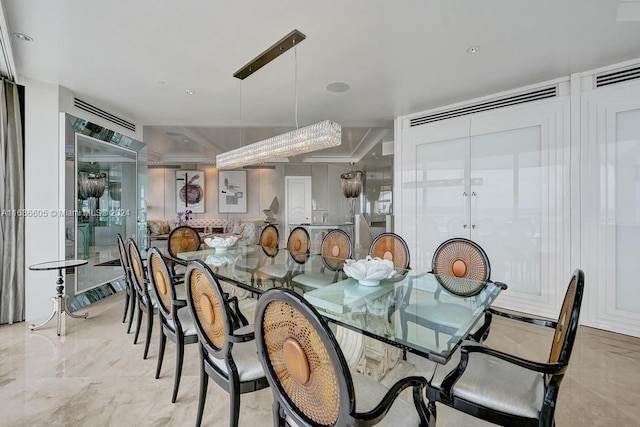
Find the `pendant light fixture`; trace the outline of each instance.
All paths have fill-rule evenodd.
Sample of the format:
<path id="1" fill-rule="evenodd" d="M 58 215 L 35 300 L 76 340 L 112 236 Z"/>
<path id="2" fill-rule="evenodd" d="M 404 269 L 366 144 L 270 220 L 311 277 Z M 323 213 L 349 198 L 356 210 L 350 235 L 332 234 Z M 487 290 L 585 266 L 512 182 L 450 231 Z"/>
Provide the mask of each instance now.
<path id="1" fill-rule="evenodd" d="M 223 153 L 216 156 L 216 165 L 218 169 L 225 169 L 238 168 L 243 166 L 271 161 L 275 159 L 298 155 L 314 151 L 341 145 L 341 126 L 334 122 L 327 120 L 298 129 L 297 116 L 297 55 L 296 53 L 295 90 L 295 112 L 296 130 L 292 131 Z M 243 80 L 291 48 L 295 48 L 297 44 L 307 37 L 297 30 L 293 31 L 277 42 L 235 73 L 234 77 Z"/>

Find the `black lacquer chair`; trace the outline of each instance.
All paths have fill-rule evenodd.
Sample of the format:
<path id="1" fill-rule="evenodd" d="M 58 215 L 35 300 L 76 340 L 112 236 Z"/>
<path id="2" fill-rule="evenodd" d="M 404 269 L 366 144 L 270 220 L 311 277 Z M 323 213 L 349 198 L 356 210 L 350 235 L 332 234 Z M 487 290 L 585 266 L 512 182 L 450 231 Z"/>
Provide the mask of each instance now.
<path id="1" fill-rule="evenodd" d="M 427 389 L 427 396 L 429 400 L 429 409 L 435 420 L 436 412 L 436 401 L 476 417 L 493 423 L 508 426 L 555 426 L 554 416 L 559 388 L 568 366 L 578 327 L 578 323 L 584 288 L 584 273 L 578 269 L 574 273 L 567 289 L 562 307 L 557 321 L 532 318 L 491 310 L 494 314 L 521 321 L 555 329 L 549 357 L 546 363 L 531 361 L 470 342 L 461 346 L 458 360 L 451 360 L 442 371 L 436 371 Z"/>
<path id="2" fill-rule="evenodd" d="M 176 344 L 176 365 L 172 398 L 172 403 L 175 403 L 180 383 L 183 362 L 185 345 L 197 343 L 198 339 L 193 319 L 188 310 L 184 309 L 187 305 L 186 300 L 177 298 L 176 290 L 167 265 L 164 258 L 158 249 L 154 247 L 149 250 L 148 257 L 148 272 L 151 285 L 151 294 L 157 304 L 162 327 L 160 336 L 158 360 L 155 378 L 159 378 L 162 366 L 167 337 Z"/>
<path id="3" fill-rule="evenodd" d="M 249 325 L 239 309 L 237 297 L 228 298 L 207 265 L 198 260 L 189 263 L 185 277 L 187 290 L 187 303 L 195 324 L 196 331 L 200 342 L 201 358 L 200 385 L 196 426 L 201 425 L 206 397 L 209 377 L 230 394 L 230 426 L 234 427 L 238 425 L 240 406 L 240 395 L 268 387 L 263 369 L 257 357 L 253 325 Z M 236 319 L 240 319 L 240 325 L 234 325 Z M 235 304 L 235 312 L 229 304 Z"/>
<path id="4" fill-rule="evenodd" d="M 267 249 L 265 253 L 269 259 L 259 268 L 259 275 L 261 280 L 270 280 L 275 284 L 277 282 L 284 286 L 289 286 L 291 282 L 292 277 L 300 273 L 303 266 L 309 258 L 309 235 L 307 230 L 302 227 L 296 227 L 291 232 L 287 240 L 287 246 L 288 256 L 283 264 L 274 264 L 275 256 Z"/>
<path id="5" fill-rule="evenodd" d="M 258 354 L 274 396 L 273 414 L 275 426 L 366 426 L 377 425 L 393 427 L 427 425 L 427 413 L 421 394 L 427 381 L 420 377 L 410 377 L 400 380 L 388 389 L 372 379 L 358 374 L 351 374 L 338 344 L 329 327 L 312 306 L 292 290 L 277 288 L 266 291 L 258 301 L 255 326 Z M 413 387 L 414 406 L 398 397 L 403 389 Z"/>
<path id="6" fill-rule="evenodd" d="M 172 230 L 169 235 L 167 245 L 167 250 L 171 258 L 177 258 L 179 253 L 197 251 L 201 246 L 200 236 L 194 228 L 184 225 Z M 182 277 L 182 274 L 176 274 L 176 263 L 171 260 L 169 266 L 172 277 Z M 180 273 L 184 272 L 184 268 L 180 268 Z"/>
<path id="7" fill-rule="evenodd" d="M 127 252 L 121 234 L 117 233 L 117 241 L 121 266 L 122 266 L 125 280 L 125 304 L 123 318 L 123 323 L 126 323 L 127 314 L 129 314 L 129 321 L 127 329 L 127 333 L 130 333 L 134 315 L 135 307 L 135 292 L 131 278 L 131 272 Z"/>
<path id="8" fill-rule="evenodd" d="M 249 273 L 251 286 L 254 286 L 256 281 L 256 276 L 260 267 L 265 263 L 264 254 L 268 257 L 274 257 L 278 254 L 279 240 L 279 234 L 277 228 L 273 225 L 268 225 L 261 231 L 258 243 L 262 250 L 262 253 L 258 252 L 255 252 L 240 259 L 235 263 L 235 269 L 244 272 Z"/>
<path id="9" fill-rule="evenodd" d="M 408 247 L 405 241 L 398 235 L 394 233 L 382 233 L 375 238 L 370 246 L 369 253 L 370 257 L 376 257 L 383 259 L 391 260 L 396 268 L 406 269 L 410 269 L 410 256 Z"/>
<path id="10" fill-rule="evenodd" d="M 151 297 L 149 293 L 149 282 L 145 268 L 138 247 L 133 239 L 128 239 L 128 252 L 131 269 L 131 277 L 135 292 L 134 306 L 137 310 L 136 328 L 134 338 L 134 344 L 136 344 L 141 327 L 142 316 L 143 312 L 147 314 L 146 319 L 147 324 L 145 342 L 145 347 L 143 355 L 143 359 L 147 358 L 153 327 L 154 317 L 158 312 L 156 303 Z"/>
<path id="11" fill-rule="evenodd" d="M 432 271 L 440 285 L 436 290 L 433 298 L 412 302 L 411 298 L 414 284 L 411 280 L 404 295 L 400 312 L 401 327 L 403 339 L 407 339 L 409 321 L 431 329 L 435 332 L 436 345 L 439 345 L 439 334 L 443 333 L 451 335 L 458 331 L 461 325 L 456 319 L 464 320 L 468 318 L 473 308 L 464 303 L 461 298 L 460 303 L 441 301 L 441 295 L 444 290 L 454 295 L 462 297 L 470 297 L 479 294 L 490 279 L 491 269 L 489 260 L 484 250 L 476 243 L 470 240 L 462 238 L 454 238 L 444 241 L 435 251 L 432 260 Z M 488 336 L 491 322 L 491 314 L 486 311 L 484 322 L 472 330 L 468 338 L 479 343 Z M 498 285 L 506 289 L 506 285 L 499 283 Z"/>
<path id="12" fill-rule="evenodd" d="M 321 251 L 322 264 L 319 271 L 313 271 L 305 265 L 299 274 L 292 277 L 292 287 L 301 289 L 304 292 L 323 287 L 338 281 L 342 269 L 346 260 L 350 258 L 352 253 L 351 248 L 351 240 L 347 233 L 342 230 L 335 229 L 328 232 L 322 240 Z M 326 268 L 334 274 L 332 276 L 325 273 Z"/>

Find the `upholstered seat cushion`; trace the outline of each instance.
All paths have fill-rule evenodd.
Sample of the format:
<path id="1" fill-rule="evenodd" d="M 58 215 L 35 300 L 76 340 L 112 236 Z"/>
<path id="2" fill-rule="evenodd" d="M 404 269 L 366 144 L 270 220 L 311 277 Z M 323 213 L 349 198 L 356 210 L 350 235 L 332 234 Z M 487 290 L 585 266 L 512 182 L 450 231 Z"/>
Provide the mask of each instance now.
<path id="1" fill-rule="evenodd" d="M 187 336 L 196 335 L 196 331 L 193 319 L 191 315 L 186 307 L 183 307 L 178 310 L 178 316 L 184 335 Z M 175 322 L 171 318 L 167 319 L 167 323 L 169 327 L 175 330 Z"/>
<path id="2" fill-rule="evenodd" d="M 498 411 L 530 418 L 537 418 L 542 406 L 544 394 L 544 377 L 538 373 L 481 353 L 471 353 L 466 370 L 453 387 L 454 396 Z M 430 383 L 435 387 L 440 387 L 446 375 L 458 365 L 461 354 L 457 351 L 446 365 L 437 367 L 433 378 Z M 465 341 L 463 345 L 480 345 L 469 341 Z"/>
<path id="3" fill-rule="evenodd" d="M 256 380 L 265 376 L 262 366 L 258 358 L 255 340 L 234 344 L 232 350 L 233 359 L 237 367 L 240 382 Z M 209 362 L 226 374 L 228 373 L 227 366 L 224 359 L 218 359 L 208 354 L 207 358 Z M 243 335 L 254 331 L 254 325 L 248 325 L 234 331 L 236 335 Z"/>
<path id="4" fill-rule="evenodd" d="M 355 391 L 356 401 L 356 412 L 363 413 L 373 410 L 382 400 L 388 389 L 377 381 L 360 374 L 352 373 L 352 377 Z M 380 423 L 375 425 L 382 427 L 396 427 L 409 426 L 414 427 L 420 425 L 420 419 L 414 404 L 408 402 L 399 396 L 394 402 L 389 411 Z M 288 417 L 287 421 L 291 427 L 300 427 Z"/>

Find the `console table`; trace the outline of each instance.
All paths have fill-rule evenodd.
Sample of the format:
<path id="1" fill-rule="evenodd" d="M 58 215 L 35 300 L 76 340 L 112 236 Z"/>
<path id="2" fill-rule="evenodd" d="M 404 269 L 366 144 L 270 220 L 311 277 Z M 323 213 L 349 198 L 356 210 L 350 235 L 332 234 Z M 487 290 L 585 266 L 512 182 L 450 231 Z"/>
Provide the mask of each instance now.
<path id="1" fill-rule="evenodd" d="M 53 305 L 53 310 L 49 317 L 43 322 L 39 324 L 32 324 L 27 327 L 32 331 L 42 327 L 51 321 L 56 314 L 58 315 L 57 322 L 57 335 L 61 336 L 61 320 L 63 313 L 73 318 L 81 319 L 85 319 L 90 315 L 86 313 L 79 315 L 75 315 L 68 310 L 67 303 L 68 295 L 64 294 L 64 282 L 62 274 L 63 269 L 79 267 L 88 263 L 88 260 L 69 259 L 71 260 L 61 260 L 41 263 L 29 266 L 29 270 L 40 271 L 58 269 L 58 277 L 56 283 L 56 287 L 57 295 L 51 298 Z"/>

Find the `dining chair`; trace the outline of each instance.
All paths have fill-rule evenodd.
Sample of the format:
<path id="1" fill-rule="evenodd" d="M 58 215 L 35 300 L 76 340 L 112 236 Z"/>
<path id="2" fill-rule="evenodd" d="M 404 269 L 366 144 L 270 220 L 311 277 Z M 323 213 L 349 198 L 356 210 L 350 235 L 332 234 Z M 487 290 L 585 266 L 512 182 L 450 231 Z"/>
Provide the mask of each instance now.
<path id="1" fill-rule="evenodd" d="M 279 236 L 277 228 L 272 225 L 267 225 L 261 232 L 258 240 L 258 244 L 262 250 L 263 254 L 269 256 L 274 256 L 278 254 Z M 242 258 L 235 263 L 234 268 L 239 271 L 249 273 L 251 286 L 255 285 L 256 274 L 261 265 L 264 263 L 264 258 L 259 252 L 255 252 Z"/>
<path id="2" fill-rule="evenodd" d="M 284 264 L 276 264 L 275 261 L 278 251 L 273 249 L 268 243 L 272 241 L 265 238 L 265 245 L 263 245 L 263 250 L 268 259 L 263 263 L 259 269 L 259 280 L 271 280 L 273 283 L 278 282 L 283 286 L 288 286 L 293 275 L 298 273 L 301 265 L 305 263 L 309 256 L 309 235 L 306 229 L 299 227 L 295 227 L 291 232 L 287 240 L 287 246 L 288 256 L 285 260 Z"/>
<path id="3" fill-rule="evenodd" d="M 128 250 L 131 268 L 132 272 L 131 277 L 135 292 L 134 308 L 137 307 L 137 311 L 136 328 L 134 338 L 134 344 L 136 344 L 141 327 L 142 315 L 143 311 L 147 314 L 146 319 L 147 324 L 145 342 L 145 347 L 143 355 L 143 359 L 147 358 L 153 328 L 154 316 L 158 313 L 156 301 L 151 298 L 149 291 L 149 281 L 147 276 L 147 272 L 143 264 L 141 255 L 137 245 L 133 239 L 128 239 Z"/>
<path id="4" fill-rule="evenodd" d="M 555 329 L 549 357 L 546 363 L 528 360 L 472 342 L 462 345 L 459 352 L 444 366 L 444 370 L 437 370 L 427 388 L 428 407 L 434 421 L 436 417 L 436 401 L 481 419 L 504 426 L 555 426 L 554 415 L 560 386 L 568 366 L 578 327 L 578 323 L 584 288 L 584 273 L 578 268 L 573 274 L 567 289 L 558 319 L 554 321 L 527 317 L 492 310 L 493 313 L 507 318 Z"/>
<path id="5" fill-rule="evenodd" d="M 170 233 L 168 238 L 167 249 L 171 258 L 177 258 L 178 254 L 184 252 L 190 252 L 198 250 L 200 248 L 201 244 L 200 236 L 196 230 L 189 226 L 184 225 L 175 228 Z M 175 269 L 176 263 L 174 262 L 170 262 L 170 270 L 173 276 L 181 275 L 182 274 L 177 274 Z"/>
<path id="6" fill-rule="evenodd" d="M 412 301 L 412 296 L 415 279 L 409 281 L 403 297 L 400 312 L 401 327 L 403 339 L 407 339 L 409 321 L 433 330 L 435 334 L 436 345 L 439 345 L 439 339 L 440 333 L 453 334 L 458 331 L 473 309 L 460 298 L 458 302 L 449 297 L 445 302 L 441 297 L 443 290 L 460 297 L 471 297 L 481 292 L 486 282 L 490 280 L 491 269 L 489 260 L 484 250 L 476 243 L 470 240 L 462 238 L 453 238 L 445 241 L 435 250 L 432 260 L 432 271 L 439 284 L 432 297 Z M 485 313 L 484 322 L 472 329 L 469 338 L 478 342 L 483 341 L 488 336 L 491 320 L 491 313 Z M 500 287 L 506 288 L 506 285 L 500 283 Z"/>
<path id="7" fill-rule="evenodd" d="M 269 387 L 262 366 L 257 356 L 253 325 L 249 325 L 239 310 L 237 297 L 229 297 L 223 292 L 219 283 L 207 265 L 199 260 L 195 260 L 188 265 L 185 277 L 187 289 L 187 304 L 195 325 L 196 332 L 199 340 L 201 361 L 200 368 L 200 382 L 196 426 L 201 426 L 208 385 L 208 379 L 211 378 L 230 395 L 230 426 L 234 427 L 238 425 L 240 406 L 240 395 Z M 234 325 L 234 319 L 242 318 L 242 325 Z M 235 304 L 235 311 L 230 304 Z"/>
<path id="8" fill-rule="evenodd" d="M 377 257 L 383 259 L 391 260 L 396 268 L 409 269 L 410 265 L 410 256 L 408 247 L 405 241 L 398 235 L 394 233 L 382 233 L 375 238 L 372 242 L 369 251 L 369 255 L 372 257 Z"/>
<path id="9" fill-rule="evenodd" d="M 148 254 L 148 272 L 151 285 L 151 293 L 157 304 L 162 327 L 160 336 L 158 360 L 155 376 L 158 380 L 161 370 L 167 337 L 176 344 L 176 364 L 172 400 L 173 404 L 176 400 L 181 377 L 184 354 L 184 345 L 197 343 L 198 339 L 193 320 L 188 310 L 183 309 L 187 304 L 185 299 L 178 299 L 172 278 L 164 257 L 156 247 L 152 247 Z"/>
<path id="10" fill-rule="evenodd" d="M 373 379 L 350 371 L 341 349 L 328 326 L 315 309 L 299 295 L 289 289 L 275 288 L 265 292 L 258 301 L 256 312 L 255 332 L 259 358 L 274 396 L 273 413 L 273 424 L 277 426 L 366 426 L 377 425 L 394 427 L 428 425 L 426 408 L 421 395 L 427 382 L 423 377 L 412 376 L 400 380 L 388 389 Z M 398 397 L 402 391 L 411 387 L 413 391 L 413 405 Z"/>
<path id="11" fill-rule="evenodd" d="M 311 271 L 306 264 L 302 272 L 292 278 L 292 287 L 301 289 L 304 292 L 322 287 L 337 282 L 345 261 L 351 257 L 351 240 L 348 234 L 342 230 L 338 229 L 334 229 L 329 231 L 324 237 L 321 244 L 320 256 L 322 263 L 320 267 L 320 271 Z M 333 276 L 325 273 L 326 269 L 333 272 Z"/>
<path id="12" fill-rule="evenodd" d="M 129 314 L 129 322 L 127 330 L 127 333 L 130 333 L 134 315 L 135 307 L 135 291 L 132 284 L 130 267 L 128 258 L 123 239 L 119 232 L 117 235 L 117 241 L 119 253 L 120 263 L 123 269 L 125 281 L 125 304 L 123 318 L 123 323 L 126 323 L 127 314 Z"/>

